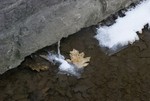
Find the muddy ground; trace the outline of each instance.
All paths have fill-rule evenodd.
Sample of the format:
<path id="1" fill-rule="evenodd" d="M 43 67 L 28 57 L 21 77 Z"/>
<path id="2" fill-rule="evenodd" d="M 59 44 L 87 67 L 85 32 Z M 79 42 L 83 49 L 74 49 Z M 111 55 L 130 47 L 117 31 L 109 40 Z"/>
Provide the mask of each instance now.
<path id="1" fill-rule="evenodd" d="M 44 54 L 48 50 L 55 50 L 56 52 L 57 45 L 50 46 L 43 49 L 37 52 L 26 58 L 24 62 L 17 68 L 8 71 L 2 75 L 0 75 L 0 101 L 150 101 L 150 31 L 146 30 L 140 36 L 140 41 L 128 46 L 129 47 L 111 56 L 106 55 L 98 45 L 98 41 L 94 38 L 95 32 L 95 26 L 83 29 L 79 32 L 73 35 L 61 40 L 61 53 L 67 57 L 69 56 L 69 53 L 73 48 L 78 50 L 81 52 L 85 52 L 86 56 L 91 56 L 91 60 L 89 65 L 85 68 L 80 79 L 73 76 L 69 76 L 57 73 L 58 71 L 57 67 L 47 61 L 43 59 L 38 56 L 40 54 Z M 39 72 L 33 71 L 29 68 L 28 68 L 31 64 L 37 66 L 49 66 L 49 71 L 43 71 Z"/>

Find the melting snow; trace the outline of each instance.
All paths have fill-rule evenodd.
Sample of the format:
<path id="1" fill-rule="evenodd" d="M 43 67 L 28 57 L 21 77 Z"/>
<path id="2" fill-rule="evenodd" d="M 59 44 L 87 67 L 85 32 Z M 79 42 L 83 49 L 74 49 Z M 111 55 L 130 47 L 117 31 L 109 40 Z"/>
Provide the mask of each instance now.
<path id="1" fill-rule="evenodd" d="M 100 46 L 106 47 L 112 50 L 116 50 L 117 46 L 124 46 L 130 43 L 132 43 L 137 40 L 139 40 L 139 38 L 136 32 L 142 32 L 142 30 L 143 26 L 147 24 L 147 23 L 150 24 L 150 0 L 145 0 L 147 1 L 144 1 L 139 4 L 134 8 L 128 10 L 125 14 L 127 16 L 121 17 L 123 18 L 119 17 L 116 21 L 116 23 L 111 26 L 100 26 L 97 30 L 97 35 L 95 37 L 99 42 Z"/>
<path id="2" fill-rule="evenodd" d="M 62 54 L 61 56 L 60 49 L 60 41 L 58 41 L 58 43 L 57 52 L 59 53 L 55 54 L 52 52 L 48 52 L 48 55 L 47 56 L 43 55 L 39 55 L 42 57 L 46 59 L 54 64 L 58 64 L 59 66 L 59 72 L 58 73 L 70 75 L 77 76 L 79 79 L 82 71 L 82 68 L 79 68 L 74 64 L 70 62 L 68 62 L 66 61 L 64 56 Z"/>
<path id="3" fill-rule="evenodd" d="M 49 52 L 48 56 L 48 60 L 53 63 L 55 64 L 55 63 L 59 64 L 59 73 L 64 74 L 73 75 L 79 77 L 80 77 L 80 75 L 81 69 L 79 69 L 73 64 L 69 63 L 65 60 L 64 56 L 63 56 L 59 54 L 54 54 Z"/>

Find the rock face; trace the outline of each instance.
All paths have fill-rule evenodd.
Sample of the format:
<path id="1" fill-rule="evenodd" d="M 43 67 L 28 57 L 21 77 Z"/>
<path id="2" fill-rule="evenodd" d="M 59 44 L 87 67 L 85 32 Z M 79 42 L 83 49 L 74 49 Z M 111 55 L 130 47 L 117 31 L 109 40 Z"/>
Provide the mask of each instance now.
<path id="1" fill-rule="evenodd" d="M 122 8 L 126 7 L 133 2 L 140 1 L 138 0 L 1 0 L 0 3 L 0 58 L 0 73 L 2 73 L 9 69 L 13 68 L 19 65 L 20 63 L 24 58 L 24 57 L 29 55 L 37 50 L 54 43 L 61 39 L 63 37 L 65 37 L 78 31 L 82 28 L 97 24 L 99 22 L 110 15 L 111 14 L 121 9 Z"/>

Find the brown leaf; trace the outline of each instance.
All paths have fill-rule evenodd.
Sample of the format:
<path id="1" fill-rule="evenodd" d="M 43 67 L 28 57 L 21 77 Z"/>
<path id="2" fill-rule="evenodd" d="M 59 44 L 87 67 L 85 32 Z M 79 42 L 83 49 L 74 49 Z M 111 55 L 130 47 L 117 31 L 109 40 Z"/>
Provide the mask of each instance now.
<path id="1" fill-rule="evenodd" d="M 83 57 L 85 56 L 84 52 L 80 53 L 79 52 L 78 50 L 74 49 L 72 50 L 74 51 L 70 51 L 70 59 L 67 59 L 65 60 L 74 64 L 79 68 L 81 68 L 86 67 L 89 63 L 88 62 L 90 61 L 90 57 Z"/>
<path id="2" fill-rule="evenodd" d="M 28 65 L 32 70 L 36 70 L 37 72 L 44 71 L 48 70 L 50 68 L 48 66 L 37 63 L 38 64 L 30 64 Z"/>

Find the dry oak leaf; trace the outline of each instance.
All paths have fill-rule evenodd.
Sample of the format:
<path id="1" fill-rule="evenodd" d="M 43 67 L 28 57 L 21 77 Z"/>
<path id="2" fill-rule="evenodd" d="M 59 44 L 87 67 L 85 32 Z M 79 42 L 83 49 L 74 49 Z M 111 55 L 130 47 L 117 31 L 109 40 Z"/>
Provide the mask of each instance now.
<path id="1" fill-rule="evenodd" d="M 70 59 L 66 59 L 66 61 L 67 61 L 74 64 L 79 68 L 83 68 L 87 66 L 89 63 L 88 62 L 90 61 L 90 57 L 83 57 L 85 56 L 84 52 L 79 53 L 79 51 L 75 49 L 72 50 L 74 51 L 70 51 Z"/>
<path id="2" fill-rule="evenodd" d="M 29 67 L 33 70 L 38 71 L 36 72 L 45 71 L 49 69 L 49 67 L 48 66 L 39 64 L 39 63 L 35 64 L 29 64 Z"/>

